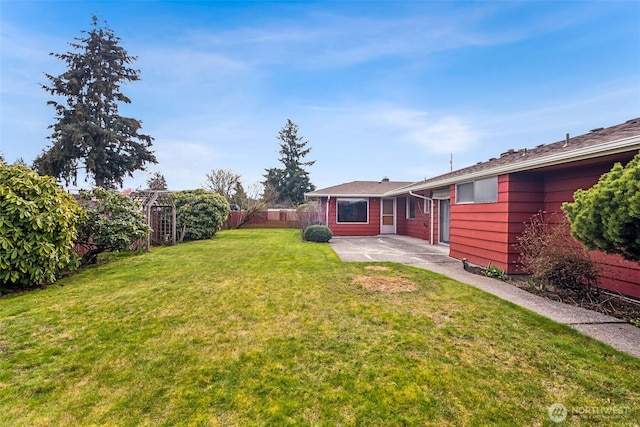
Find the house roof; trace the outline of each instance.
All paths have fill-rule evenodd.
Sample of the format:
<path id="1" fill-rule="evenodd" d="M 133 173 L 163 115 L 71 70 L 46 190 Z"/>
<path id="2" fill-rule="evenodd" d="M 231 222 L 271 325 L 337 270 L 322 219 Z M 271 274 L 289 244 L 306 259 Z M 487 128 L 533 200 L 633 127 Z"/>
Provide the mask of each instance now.
<path id="1" fill-rule="evenodd" d="M 589 133 L 574 137 L 567 135 L 566 139 L 552 143 L 539 145 L 534 148 L 512 149 L 502 153 L 499 157 L 422 181 L 388 191 L 384 196 L 391 196 L 405 194 L 411 191 L 419 191 L 441 187 L 456 183 L 498 175 L 535 169 L 614 154 L 640 150 L 640 118 L 635 118 L 613 127 L 592 129 Z"/>
<path id="2" fill-rule="evenodd" d="M 395 182 L 384 179 L 381 181 L 355 181 L 321 189 L 312 192 L 306 193 L 306 197 L 326 197 L 330 196 L 349 197 L 373 197 L 380 196 L 395 189 L 413 184 L 413 182 Z"/>

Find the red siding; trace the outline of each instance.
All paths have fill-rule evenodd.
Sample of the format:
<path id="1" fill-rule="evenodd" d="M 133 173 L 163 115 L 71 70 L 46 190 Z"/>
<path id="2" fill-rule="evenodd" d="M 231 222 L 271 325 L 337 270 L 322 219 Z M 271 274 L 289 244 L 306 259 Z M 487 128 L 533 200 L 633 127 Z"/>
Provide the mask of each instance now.
<path id="1" fill-rule="evenodd" d="M 424 212 L 425 204 L 424 199 L 419 198 L 415 198 L 416 202 L 415 218 L 406 218 L 406 209 L 407 197 L 401 197 L 397 199 L 397 234 L 399 234 L 414 237 L 426 240 L 430 240 L 430 214 L 428 210 Z"/>
<path id="2" fill-rule="evenodd" d="M 593 186 L 599 179 L 601 175 L 609 171 L 614 164 L 606 164 L 592 165 L 580 167 L 576 167 L 568 170 L 550 171 L 545 174 L 545 196 L 544 211 L 549 212 L 561 212 L 561 206 L 563 202 L 569 202 L 573 201 L 573 195 L 577 189 L 587 189 Z"/>
<path id="3" fill-rule="evenodd" d="M 335 236 L 374 236 L 380 234 L 380 227 L 381 207 L 380 198 L 368 198 L 369 203 L 368 204 L 369 214 L 367 223 L 336 223 L 337 213 L 337 198 L 330 198 L 329 205 L 328 216 L 329 220 L 327 225 Z M 323 205 L 327 206 L 324 202 Z"/>
<path id="4" fill-rule="evenodd" d="M 518 261 L 520 255 L 517 248 L 518 238 L 524 230 L 525 224 L 530 221 L 531 216 L 543 209 L 544 201 L 544 178 L 542 174 L 527 173 L 509 174 L 507 178 L 509 182 L 509 214 L 508 219 L 509 237 L 507 247 L 507 274 L 514 274 L 522 273 Z"/>
<path id="5" fill-rule="evenodd" d="M 508 257 L 509 227 L 508 229 L 509 212 L 508 207 L 509 183 L 508 176 L 499 176 L 498 181 L 498 201 L 494 203 L 462 204 L 455 203 L 455 186 L 452 186 L 451 197 L 450 232 L 450 256 L 457 258 L 465 258 L 472 263 L 486 266 L 490 263 L 504 270 L 508 270 Z"/>

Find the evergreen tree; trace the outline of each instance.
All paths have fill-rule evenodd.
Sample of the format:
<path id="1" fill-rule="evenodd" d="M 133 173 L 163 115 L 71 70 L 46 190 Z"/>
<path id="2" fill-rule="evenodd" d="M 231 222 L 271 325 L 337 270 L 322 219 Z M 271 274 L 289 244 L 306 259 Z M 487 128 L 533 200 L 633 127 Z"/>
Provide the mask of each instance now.
<path id="1" fill-rule="evenodd" d="M 34 168 L 40 173 L 54 176 L 66 182 L 76 184 L 78 169 L 84 167 L 87 177 L 92 177 L 97 187 L 113 187 L 121 184 L 125 175 L 131 176 L 135 170 L 144 170 L 145 163 L 157 163 L 155 156 L 149 149 L 153 140 L 151 136 L 139 133 L 142 124 L 139 120 L 118 115 L 118 104 L 132 101 L 119 91 L 123 83 L 139 80 L 139 71 L 128 66 L 138 58 L 129 55 L 120 44 L 121 39 L 110 29 L 98 27 L 98 19 L 94 15 L 92 19 L 93 27 L 90 31 L 83 31 L 85 37 L 75 39 L 76 43 L 69 43 L 74 51 L 63 54 L 50 53 L 67 64 L 67 71 L 58 76 L 45 74 L 51 84 L 41 86 L 52 95 L 64 98 L 64 103 L 52 100 L 47 103 L 55 108 L 57 122 L 51 126 L 53 133 L 48 139 L 53 140 L 51 147 L 43 151 L 34 162 Z"/>
<path id="2" fill-rule="evenodd" d="M 309 173 L 302 167 L 314 165 L 315 161 L 302 162 L 302 160 L 311 150 L 311 148 L 305 148 L 308 142 L 298 135 L 298 126 L 288 118 L 286 125 L 281 129 L 277 138 L 281 141 L 279 152 L 281 156 L 279 160 L 285 168 L 272 168 L 266 169 L 267 174 L 263 175 L 266 179 L 263 183 L 267 189 L 270 185 L 278 194 L 277 203 L 298 205 L 304 202 L 304 194 L 311 191 L 315 190 L 315 187 L 310 181 Z"/>
<path id="3" fill-rule="evenodd" d="M 597 184 L 587 190 L 576 190 L 573 203 L 564 203 L 562 207 L 571 225 L 572 235 L 588 249 L 597 250 L 621 255 L 628 260 L 640 262 L 640 152 L 624 167 L 617 162 L 609 172 L 601 176 Z"/>
<path id="4" fill-rule="evenodd" d="M 234 193 L 229 202 L 236 205 L 242 209 L 247 209 L 249 205 L 249 200 L 247 195 L 241 182 L 237 182 L 234 191 Z"/>
<path id="5" fill-rule="evenodd" d="M 149 190 L 167 190 L 167 185 L 165 177 L 160 173 L 158 172 L 154 172 L 147 181 L 147 185 Z"/>

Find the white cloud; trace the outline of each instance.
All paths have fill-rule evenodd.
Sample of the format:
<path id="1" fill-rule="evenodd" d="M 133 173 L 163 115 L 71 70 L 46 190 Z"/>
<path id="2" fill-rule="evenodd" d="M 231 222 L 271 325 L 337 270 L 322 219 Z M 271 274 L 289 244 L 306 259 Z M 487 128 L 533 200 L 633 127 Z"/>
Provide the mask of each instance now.
<path id="1" fill-rule="evenodd" d="M 386 127 L 386 133 L 395 135 L 395 139 L 412 143 L 418 145 L 430 153 L 457 153 L 465 151 L 475 146 L 482 135 L 472 127 L 471 122 L 463 118 L 451 115 L 436 117 L 436 113 L 431 113 L 419 110 L 390 105 L 386 105 L 374 110 L 370 117 L 373 126 L 380 128 Z"/>
<path id="2" fill-rule="evenodd" d="M 433 123 L 422 123 L 418 128 L 413 131 L 409 132 L 409 138 L 429 151 L 436 153 L 458 153 L 466 151 L 475 145 L 481 136 L 468 125 L 458 118 L 449 116 L 441 119 Z"/>

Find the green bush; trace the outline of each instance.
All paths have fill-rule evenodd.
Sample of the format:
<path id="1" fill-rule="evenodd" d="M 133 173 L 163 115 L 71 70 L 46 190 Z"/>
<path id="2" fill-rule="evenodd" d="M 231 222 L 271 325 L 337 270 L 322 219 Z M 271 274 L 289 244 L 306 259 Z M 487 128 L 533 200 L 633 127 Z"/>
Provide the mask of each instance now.
<path id="1" fill-rule="evenodd" d="M 179 241 L 188 240 L 196 240 L 209 239 L 215 235 L 229 215 L 230 211 L 230 205 L 224 197 L 216 193 L 200 189 L 198 190 L 188 190 L 172 193 L 173 200 L 176 206 L 176 219 L 177 229 L 179 236 Z"/>
<path id="2" fill-rule="evenodd" d="M 326 243 L 332 238 L 332 234 L 330 230 L 327 226 L 323 225 L 310 225 L 305 229 L 304 234 L 304 239 L 305 241 Z"/>
<path id="3" fill-rule="evenodd" d="M 147 237 L 151 230 L 141 209 L 129 196 L 121 194 L 113 190 L 107 190 L 100 188 L 82 194 L 82 203 L 87 213 L 86 218 L 81 224 L 78 242 L 88 251 L 83 254 L 83 264 L 95 263 L 99 254 L 104 252 L 127 251 L 131 249 L 132 244 L 138 240 Z"/>
<path id="4" fill-rule="evenodd" d="M 75 266 L 76 257 L 72 249 L 77 236 L 79 222 L 84 217 L 84 212 L 74 198 L 59 187 L 53 177 L 41 176 L 27 167 L 18 165 L 12 166 L 0 163 L 0 284 L 10 288 L 32 286 L 53 282 L 61 270 Z"/>
<path id="5" fill-rule="evenodd" d="M 640 262 L 640 239 L 638 231 L 640 227 L 640 152 L 624 167 L 617 162 L 609 172 L 601 176 L 597 184 L 587 190 L 577 190 L 574 195 L 574 203 L 564 203 L 562 207 L 566 214 L 571 224 L 572 235 L 589 249 L 622 255 L 625 259 Z"/>

